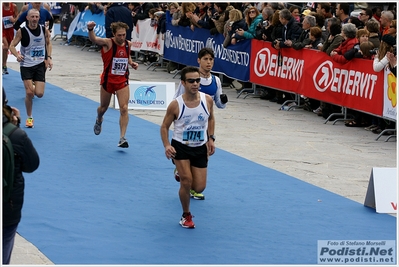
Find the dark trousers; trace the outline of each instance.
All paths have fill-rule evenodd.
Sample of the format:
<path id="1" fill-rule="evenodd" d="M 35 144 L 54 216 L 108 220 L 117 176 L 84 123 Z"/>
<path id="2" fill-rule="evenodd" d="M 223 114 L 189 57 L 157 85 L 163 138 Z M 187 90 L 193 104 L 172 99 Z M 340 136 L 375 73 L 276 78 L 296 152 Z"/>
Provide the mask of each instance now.
<path id="1" fill-rule="evenodd" d="M 18 225 L 19 224 L 14 224 L 16 225 L 6 226 L 8 227 L 3 227 L 3 255 L 2 253 L 3 260 L 3 264 L 10 264 L 11 254 L 13 249 L 15 237 Z"/>

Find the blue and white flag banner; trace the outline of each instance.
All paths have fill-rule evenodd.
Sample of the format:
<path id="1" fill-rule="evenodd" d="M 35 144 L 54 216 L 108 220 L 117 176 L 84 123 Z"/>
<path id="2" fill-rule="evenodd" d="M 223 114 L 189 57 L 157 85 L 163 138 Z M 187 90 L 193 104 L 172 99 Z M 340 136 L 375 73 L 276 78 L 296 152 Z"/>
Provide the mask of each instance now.
<path id="1" fill-rule="evenodd" d="M 105 17 L 103 11 L 99 14 L 94 14 L 89 10 L 85 11 L 84 11 L 79 14 L 79 19 L 73 33 L 73 35 L 88 37 L 87 23 L 90 21 L 94 21 L 96 24 L 94 31 L 97 37 L 105 38 L 106 36 L 105 23 Z"/>

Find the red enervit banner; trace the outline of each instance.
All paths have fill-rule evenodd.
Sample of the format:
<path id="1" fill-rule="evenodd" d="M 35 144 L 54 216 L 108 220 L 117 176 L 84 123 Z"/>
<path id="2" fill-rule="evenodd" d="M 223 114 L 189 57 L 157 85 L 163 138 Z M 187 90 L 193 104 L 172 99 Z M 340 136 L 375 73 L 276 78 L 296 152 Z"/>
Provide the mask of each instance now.
<path id="1" fill-rule="evenodd" d="M 269 42 L 252 39 L 250 67 L 250 82 L 260 85 L 303 95 L 307 97 L 337 105 L 373 114 L 378 116 L 382 116 L 384 90 L 383 92 L 384 80 L 384 72 L 375 72 L 373 69 L 373 60 L 354 59 L 345 64 L 340 64 L 333 61 L 330 56 L 321 51 L 309 49 L 295 50 L 291 48 L 281 49 L 281 64 L 279 64 L 278 50 L 274 49 Z"/>

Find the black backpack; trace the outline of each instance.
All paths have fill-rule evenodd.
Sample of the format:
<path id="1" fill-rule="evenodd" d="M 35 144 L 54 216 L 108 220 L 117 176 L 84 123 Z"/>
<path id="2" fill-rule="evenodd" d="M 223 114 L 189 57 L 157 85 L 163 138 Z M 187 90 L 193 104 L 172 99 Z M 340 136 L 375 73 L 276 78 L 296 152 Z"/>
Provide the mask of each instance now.
<path id="1" fill-rule="evenodd" d="M 18 127 L 13 124 L 8 122 L 3 125 L 3 203 L 9 201 L 13 187 L 14 179 L 15 160 L 15 156 L 13 146 L 9 138 L 11 135 Z"/>

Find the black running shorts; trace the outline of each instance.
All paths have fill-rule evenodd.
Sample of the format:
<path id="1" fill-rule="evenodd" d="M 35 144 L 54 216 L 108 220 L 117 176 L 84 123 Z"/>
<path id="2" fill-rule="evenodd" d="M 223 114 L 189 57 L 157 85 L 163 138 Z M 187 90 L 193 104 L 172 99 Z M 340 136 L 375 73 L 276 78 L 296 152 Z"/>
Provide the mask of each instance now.
<path id="1" fill-rule="evenodd" d="M 46 71 L 44 62 L 43 62 L 39 64 L 31 67 L 20 67 L 20 72 L 22 80 L 30 80 L 42 82 L 45 82 L 45 73 Z"/>
<path id="2" fill-rule="evenodd" d="M 174 160 L 190 160 L 190 162 L 191 166 L 199 168 L 207 168 L 208 158 L 207 145 L 205 144 L 201 146 L 197 147 L 190 147 L 179 142 L 173 139 L 172 140 L 171 145 L 175 148 L 176 152 L 176 156 L 175 154 Z"/>

